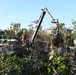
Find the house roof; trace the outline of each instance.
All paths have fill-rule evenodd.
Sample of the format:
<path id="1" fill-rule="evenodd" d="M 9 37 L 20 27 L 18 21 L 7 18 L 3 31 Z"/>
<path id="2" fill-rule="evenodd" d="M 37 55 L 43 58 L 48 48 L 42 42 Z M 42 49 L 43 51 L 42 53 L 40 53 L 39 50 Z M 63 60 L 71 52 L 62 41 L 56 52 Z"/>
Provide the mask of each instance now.
<path id="1" fill-rule="evenodd" d="M 0 31 L 0 32 L 4 32 L 1 28 Z"/>
<path id="2" fill-rule="evenodd" d="M 53 27 L 49 28 L 44 30 L 54 30 L 55 28 L 56 27 Z"/>

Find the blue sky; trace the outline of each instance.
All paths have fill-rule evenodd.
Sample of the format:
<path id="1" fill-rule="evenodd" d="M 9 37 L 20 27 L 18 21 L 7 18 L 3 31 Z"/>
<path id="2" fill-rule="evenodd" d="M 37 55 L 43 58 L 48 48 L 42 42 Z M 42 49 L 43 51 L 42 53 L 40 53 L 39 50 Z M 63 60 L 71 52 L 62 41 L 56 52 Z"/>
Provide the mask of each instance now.
<path id="1" fill-rule="evenodd" d="M 75 19 L 76 21 L 76 8 L 75 10 L 76 4 L 76 0 L 1 0 L 0 3 L 0 29 L 5 29 L 9 28 L 10 24 L 13 22 L 17 23 L 21 23 L 21 27 L 24 28 L 26 27 L 27 28 L 29 24 L 31 24 L 32 21 L 35 20 L 39 19 L 41 13 L 41 9 L 45 7 L 47 7 L 52 16 L 56 19 L 59 19 L 59 22 L 62 23 L 64 22 L 66 27 L 70 27 L 69 28 L 73 25 L 71 23 L 72 21 L 70 20 Z M 41 25 L 46 28 L 47 26 L 47 28 L 51 27 L 50 24 L 50 18 L 46 15 L 45 14 L 44 23 Z"/>

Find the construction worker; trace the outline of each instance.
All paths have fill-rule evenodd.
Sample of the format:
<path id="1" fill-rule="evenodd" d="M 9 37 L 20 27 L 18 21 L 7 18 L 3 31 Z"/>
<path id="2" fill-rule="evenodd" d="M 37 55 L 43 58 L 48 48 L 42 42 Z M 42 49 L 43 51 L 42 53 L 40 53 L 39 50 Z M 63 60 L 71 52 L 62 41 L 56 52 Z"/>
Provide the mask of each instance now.
<path id="1" fill-rule="evenodd" d="M 22 46 L 24 46 L 26 44 L 27 36 L 26 32 L 24 30 L 21 36 L 22 40 Z"/>

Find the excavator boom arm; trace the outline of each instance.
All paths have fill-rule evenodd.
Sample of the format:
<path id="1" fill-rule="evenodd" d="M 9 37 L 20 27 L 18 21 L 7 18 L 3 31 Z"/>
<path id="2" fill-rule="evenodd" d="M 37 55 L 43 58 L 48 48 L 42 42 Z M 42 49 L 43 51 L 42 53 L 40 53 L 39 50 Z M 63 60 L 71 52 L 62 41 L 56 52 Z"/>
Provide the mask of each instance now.
<path id="1" fill-rule="evenodd" d="M 51 19 L 51 23 L 53 23 L 57 26 L 57 30 L 59 34 L 59 24 L 58 19 L 53 19 L 52 15 L 50 13 L 47 8 L 43 8 L 45 9 L 42 9 L 42 12 L 39 18 L 39 20 L 37 26 L 38 26 L 32 37 L 31 42 L 31 46 L 34 42 L 34 40 L 40 27 L 44 17 L 47 12 L 48 14 Z"/>

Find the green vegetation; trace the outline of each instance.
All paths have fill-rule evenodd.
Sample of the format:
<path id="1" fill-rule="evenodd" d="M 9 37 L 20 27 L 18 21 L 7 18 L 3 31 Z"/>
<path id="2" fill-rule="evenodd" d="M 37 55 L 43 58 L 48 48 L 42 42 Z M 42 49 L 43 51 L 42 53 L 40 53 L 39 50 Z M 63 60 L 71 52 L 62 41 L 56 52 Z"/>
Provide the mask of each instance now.
<path id="1" fill-rule="evenodd" d="M 47 42 L 51 44 L 49 45 L 52 45 L 52 41 L 51 41 L 54 37 L 54 35 L 52 34 L 46 35 L 44 31 L 42 30 L 42 26 L 39 32 L 40 32 L 39 34 L 41 35 L 37 35 L 36 39 L 37 39 L 35 43 L 34 44 L 35 48 L 34 49 L 33 55 L 35 56 L 32 58 L 30 53 L 30 55 L 25 55 L 23 56 L 25 57 L 21 58 L 15 55 L 14 56 L 10 56 L 4 57 L 5 56 L 0 56 L 0 75 L 71 75 L 71 67 L 69 63 L 69 57 L 70 57 L 69 53 L 64 53 L 66 54 L 62 57 L 63 56 L 59 56 L 54 52 L 55 50 L 54 51 L 52 47 L 51 50 L 53 51 L 51 55 L 49 55 L 49 58 L 51 59 L 47 59 L 48 54 L 46 57 L 46 54 L 43 52 L 42 51 L 40 56 L 40 52 L 41 50 L 39 49 L 43 48 L 43 50 L 45 45 L 41 42 L 43 41 L 47 41 L 46 40 L 50 42 Z M 33 26 L 31 25 L 29 25 L 29 30 L 25 29 L 27 28 L 20 29 L 20 23 L 11 23 L 11 25 L 9 29 L 6 29 L 3 35 L 5 35 L 5 38 L 14 38 L 15 36 L 20 37 L 21 37 L 22 31 L 26 31 L 28 34 L 29 35 L 33 34 L 34 30 L 33 31 Z M 73 40 L 76 39 L 76 21 L 73 20 L 72 24 L 74 25 L 74 33 L 71 33 L 72 30 L 68 29 L 68 31 L 64 26 L 65 24 L 64 23 L 60 23 L 60 32 L 62 37 L 63 37 L 65 45 L 72 46 L 74 46 Z M 38 41 L 40 38 L 41 40 L 38 43 Z M 52 38 L 49 40 L 47 39 Z M 41 47 L 36 46 L 38 45 Z M 49 52 L 48 55 L 50 52 L 49 50 Z"/>
<path id="2" fill-rule="evenodd" d="M 68 58 L 63 58 L 59 56 L 54 56 L 53 59 L 46 61 L 39 56 L 38 55 L 34 57 L 36 58 L 34 59 L 33 60 L 30 56 L 26 56 L 26 55 L 22 58 L 17 57 L 19 56 L 11 56 L 13 57 L 9 56 L 5 57 L 4 56 L 0 56 L 0 75 L 55 75 L 53 74 L 62 75 L 70 75 L 70 68 L 71 70 L 70 65 L 68 65 L 66 59 Z"/>

